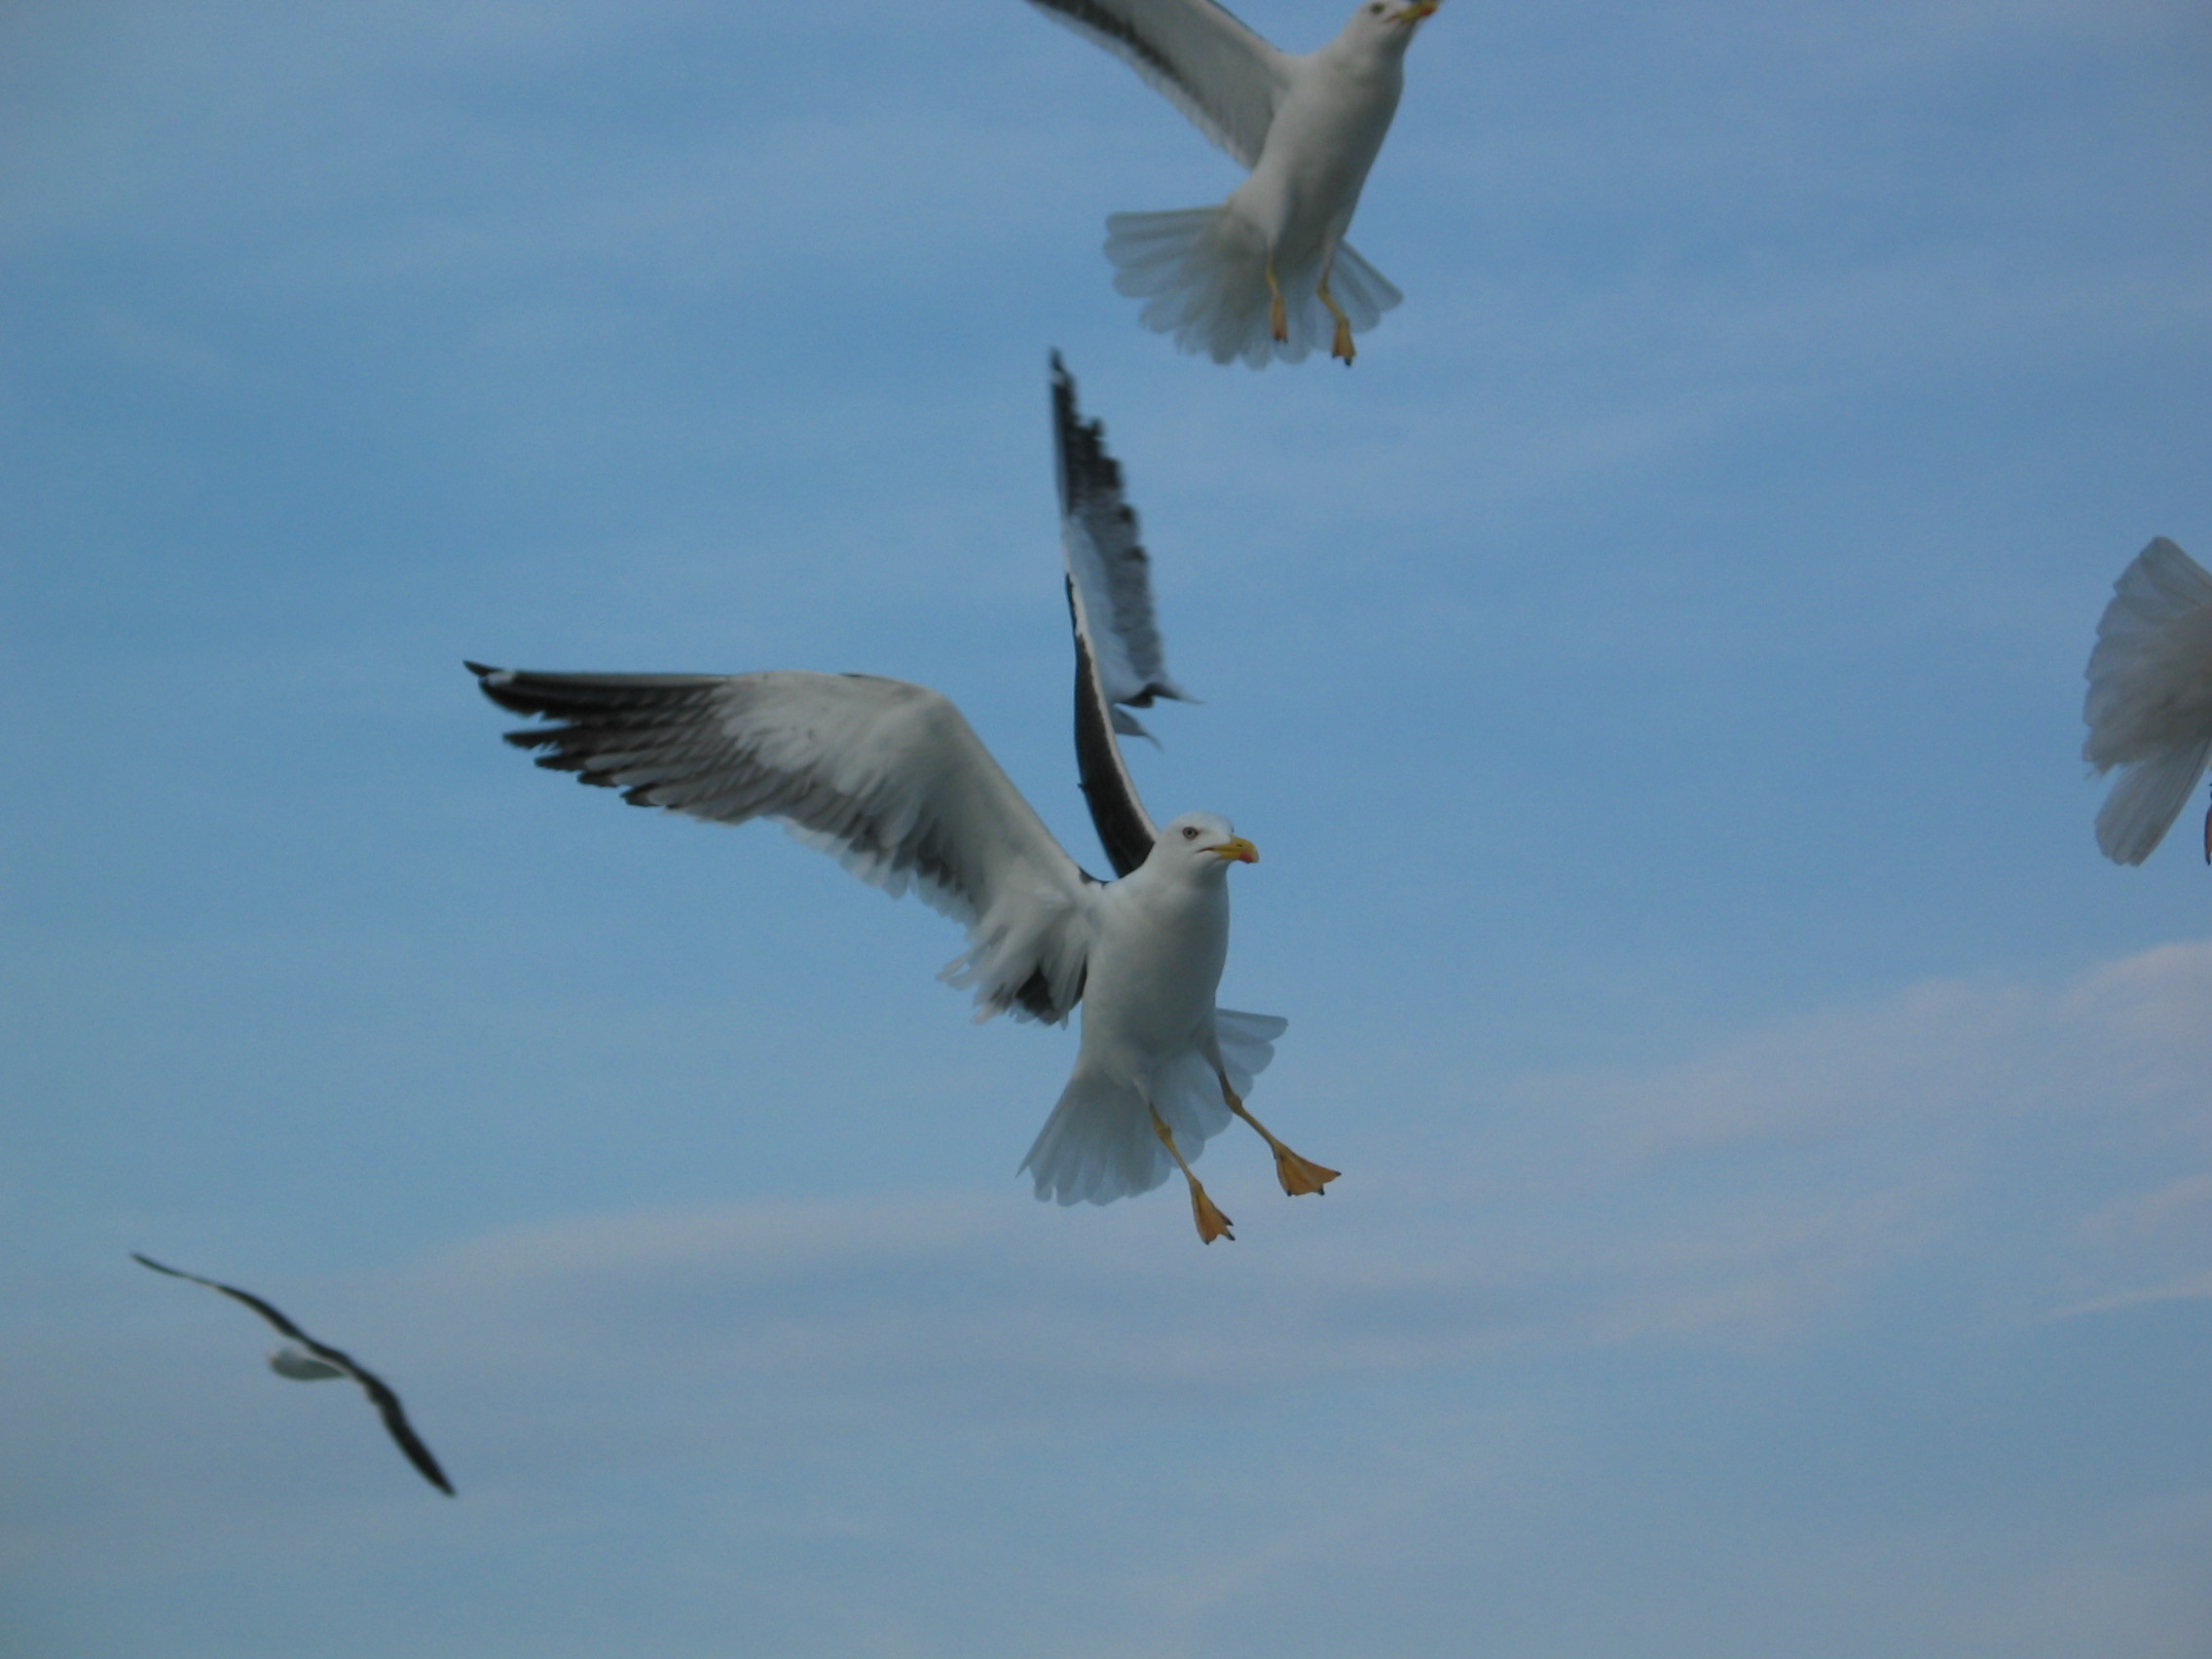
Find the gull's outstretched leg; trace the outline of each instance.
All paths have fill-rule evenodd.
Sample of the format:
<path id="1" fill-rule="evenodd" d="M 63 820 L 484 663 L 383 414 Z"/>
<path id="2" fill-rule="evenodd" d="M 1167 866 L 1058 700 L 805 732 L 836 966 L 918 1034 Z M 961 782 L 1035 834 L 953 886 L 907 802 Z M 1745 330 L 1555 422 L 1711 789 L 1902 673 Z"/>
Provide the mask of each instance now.
<path id="1" fill-rule="evenodd" d="M 1231 1221 L 1214 1204 L 1184 1160 L 1166 1124 L 1148 1102 L 1155 1131 L 1189 1183 L 1195 1221 L 1202 1243 L 1209 1244 L 1219 1237 L 1234 1238 Z"/>
<path id="2" fill-rule="evenodd" d="M 1341 1173 L 1300 1157 L 1280 1141 L 1249 1113 L 1231 1086 L 1226 1075 L 1217 1071 L 1223 1099 L 1233 1113 L 1242 1119 L 1266 1140 L 1274 1156 L 1279 1181 L 1286 1195 L 1324 1194 L 1327 1181 L 1338 1179 Z"/>
<path id="3" fill-rule="evenodd" d="M 1266 281 L 1271 294 L 1271 328 L 1272 339 L 1278 343 L 1287 343 L 1288 337 L 1286 306 L 1276 276 L 1272 250 L 1265 266 Z"/>
<path id="4" fill-rule="evenodd" d="M 1335 300 L 1330 288 L 1328 271 L 1325 267 L 1318 287 L 1318 295 L 1334 320 L 1334 332 L 1331 354 L 1335 358 L 1341 359 L 1348 369 L 1356 355 L 1349 319 Z"/>

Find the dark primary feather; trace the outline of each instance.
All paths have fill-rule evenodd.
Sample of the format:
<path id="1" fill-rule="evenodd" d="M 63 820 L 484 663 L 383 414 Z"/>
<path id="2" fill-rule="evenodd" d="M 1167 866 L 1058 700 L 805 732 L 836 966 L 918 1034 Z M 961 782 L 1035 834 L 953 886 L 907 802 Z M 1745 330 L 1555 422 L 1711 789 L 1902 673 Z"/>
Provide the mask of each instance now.
<path id="1" fill-rule="evenodd" d="M 340 1351 L 315 1342 L 272 1305 L 253 1295 L 238 1288 L 166 1266 L 133 1251 L 132 1258 L 148 1269 L 210 1288 L 251 1309 L 281 1333 L 323 1358 L 351 1372 L 357 1369 L 350 1360 Z"/>
<path id="2" fill-rule="evenodd" d="M 1076 653 L 1075 730 L 1079 779 L 1095 830 L 1117 875 L 1126 875 L 1145 861 L 1158 835 L 1119 746 L 1118 735 L 1148 735 L 1121 705 L 1151 706 L 1157 697 L 1190 700 L 1167 675 L 1151 594 L 1149 558 L 1141 544 L 1135 513 L 1124 498 L 1122 469 L 1104 446 L 1103 422 L 1082 420 L 1074 381 L 1056 352 L 1052 353 L 1051 381 L 1056 466 L 1068 572 L 1066 590 Z"/>
<path id="3" fill-rule="evenodd" d="M 1166 671 L 1151 585 L 1150 558 L 1141 543 L 1136 514 L 1124 498 L 1122 468 L 1105 448 L 1103 421 L 1081 419 L 1074 381 L 1056 351 L 1051 359 L 1056 475 L 1070 574 L 1083 587 L 1095 660 L 1100 661 L 1114 703 L 1146 709 L 1158 698 L 1191 701 Z M 1117 721 L 1117 730 L 1143 736 L 1141 727 Z"/>
<path id="4" fill-rule="evenodd" d="M 310 1337 L 271 1304 L 240 1288 L 167 1267 L 134 1251 L 131 1258 L 151 1270 L 209 1288 L 252 1309 L 279 1332 L 324 1361 L 341 1369 L 365 1391 L 392 1439 L 420 1473 L 450 1497 L 455 1491 L 427 1447 L 411 1428 L 397 1394 L 375 1375 L 343 1351 Z"/>
<path id="5" fill-rule="evenodd" d="M 1112 721 L 1113 706 L 1109 703 L 1084 638 L 1079 603 L 1071 581 L 1068 593 L 1076 654 L 1075 694 L 1075 734 L 1080 783 L 1093 826 L 1116 876 L 1124 876 L 1144 863 L 1159 834 L 1144 806 L 1119 747 Z"/>

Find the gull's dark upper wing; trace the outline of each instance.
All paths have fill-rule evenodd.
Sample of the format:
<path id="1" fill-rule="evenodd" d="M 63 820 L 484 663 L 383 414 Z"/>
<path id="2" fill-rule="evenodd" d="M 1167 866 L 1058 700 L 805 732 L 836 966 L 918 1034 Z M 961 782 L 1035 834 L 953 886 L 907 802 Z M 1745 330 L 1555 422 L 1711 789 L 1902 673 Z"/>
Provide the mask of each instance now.
<path id="1" fill-rule="evenodd" d="M 1150 560 L 1141 544 L 1135 513 L 1124 498 L 1121 468 L 1105 448 L 1102 422 L 1082 420 L 1074 381 L 1055 352 L 1051 359 L 1051 402 L 1068 600 L 1076 648 L 1076 743 L 1081 782 L 1096 831 L 1118 875 L 1125 875 L 1147 857 L 1157 834 L 1119 748 L 1118 735 L 1150 735 L 1124 709 L 1149 707 L 1160 697 L 1190 701 L 1166 671 L 1151 590 Z"/>
<path id="2" fill-rule="evenodd" d="M 432 1454 L 411 1427 L 397 1394 L 379 1378 L 353 1362 L 345 1361 L 345 1367 L 374 1404 L 387 1430 L 402 1452 L 423 1476 L 449 1496 L 455 1495 L 454 1490 Z"/>
<path id="3" fill-rule="evenodd" d="M 167 1267 L 133 1251 L 132 1258 L 148 1269 L 210 1288 L 251 1309 L 282 1334 L 324 1358 L 352 1370 L 352 1364 L 335 1349 L 329 1349 L 310 1337 L 272 1305 L 241 1289 Z"/>
<path id="4" fill-rule="evenodd" d="M 1037 9 L 1119 57 L 1186 115 L 1206 136 L 1247 168 L 1255 166 L 1289 82 L 1286 56 L 1213 0 L 1030 0 Z"/>
<path id="5" fill-rule="evenodd" d="M 426 1479 L 451 1497 L 455 1491 L 428 1450 L 409 1424 L 397 1395 L 387 1383 L 345 1352 L 313 1339 L 272 1305 L 241 1289 L 167 1267 L 133 1251 L 133 1260 L 154 1271 L 210 1288 L 253 1309 L 279 1332 L 328 1363 L 337 1366 L 360 1385 L 377 1410 L 387 1431 L 409 1460 Z"/>
<path id="6" fill-rule="evenodd" d="M 1126 875 L 1144 862 L 1159 833 L 1145 808 L 1119 747 L 1113 723 L 1118 711 L 1108 699 L 1086 642 L 1082 603 L 1072 578 L 1066 586 L 1076 651 L 1075 701 L 1075 734 L 1080 785 L 1100 843 L 1117 877 Z"/>

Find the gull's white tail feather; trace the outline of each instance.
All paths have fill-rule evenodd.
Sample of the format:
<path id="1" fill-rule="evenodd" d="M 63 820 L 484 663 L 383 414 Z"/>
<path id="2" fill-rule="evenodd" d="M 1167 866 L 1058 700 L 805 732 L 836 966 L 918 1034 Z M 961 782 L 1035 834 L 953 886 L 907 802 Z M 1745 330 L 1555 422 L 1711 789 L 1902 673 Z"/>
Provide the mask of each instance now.
<path id="1" fill-rule="evenodd" d="M 2118 864 L 2138 865 L 2157 846 L 2212 756 L 2212 576 L 2166 537 L 2151 542 L 2116 582 L 2088 666 L 2083 756 L 2099 771 L 2126 768 L 2095 821 L 2099 848 Z"/>
<path id="2" fill-rule="evenodd" d="M 1249 1093 L 1255 1077 L 1266 1069 L 1273 1057 L 1273 1043 L 1287 1029 L 1288 1021 L 1278 1016 L 1254 1014 L 1217 1008 L 1214 1014 L 1216 1043 L 1232 1087 L 1240 1097 Z"/>
<path id="3" fill-rule="evenodd" d="M 1155 1131 L 1143 1093 L 1127 1083 L 1088 1070 L 1080 1063 L 1020 1167 L 1033 1177 L 1037 1198 L 1101 1204 L 1157 1188 L 1175 1168 Z M 1150 1081 L 1153 1106 L 1167 1124 L 1186 1161 L 1196 1163 L 1206 1142 L 1232 1122 L 1210 1064 L 1195 1050 L 1185 1050 L 1158 1068 Z M 1232 1086 L 1242 1096 L 1272 1058 L 1272 1042 L 1288 1025 L 1277 1017 L 1215 1010 L 1216 1038 Z"/>
<path id="4" fill-rule="evenodd" d="M 2142 864 L 2157 847 L 2188 800 L 2212 755 L 2212 737 L 2193 747 L 2135 763 L 2118 780 L 2096 819 L 2095 828 L 2099 849 L 2115 863 L 2131 866 Z"/>
<path id="5" fill-rule="evenodd" d="M 1105 252 L 1117 269 L 1116 288 L 1146 303 L 1139 316 L 1146 326 L 1172 335 L 1181 350 L 1224 364 L 1237 360 L 1259 369 L 1274 358 L 1296 363 L 1315 350 L 1327 350 L 1335 326 L 1318 295 L 1319 267 L 1309 261 L 1297 268 L 1278 266 L 1275 278 L 1286 303 L 1287 341 L 1272 339 L 1266 240 L 1248 220 L 1225 206 L 1144 213 L 1111 215 Z M 1356 333 L 1367 331 L 1403 296 L 1348 245 L 1339 247 L 1331 290 Z"/>
<path id="6" fill-rule="evenodd" d="M 1340 244 L 1333 264 L 1331 284 L 1333 295 L 1349 319 L 1354 334 L 1367 332 L 1379 322 L 1382 313 L 1398 306 L 1404 298 L 1400 290 L 1347 244 Z"/>

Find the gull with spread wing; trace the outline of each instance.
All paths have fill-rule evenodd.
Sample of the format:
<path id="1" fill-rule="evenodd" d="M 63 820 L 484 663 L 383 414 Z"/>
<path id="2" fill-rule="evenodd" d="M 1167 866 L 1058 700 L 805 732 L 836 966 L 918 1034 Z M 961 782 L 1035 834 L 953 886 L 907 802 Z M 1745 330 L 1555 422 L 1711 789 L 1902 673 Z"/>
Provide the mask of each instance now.
<path id="1" fill-rule="evenodd" d="M 289 1341 L 267 1357 L 271 1370 L 289 1380 L 311 1382 L 347 1378 L 358 1384 L 374 1406 L 392 1440 L 422 1476 L 450 1497 L 455 1491 L 429 1450 L 414 1431 L 394 1391 L 379 1378 L 343 1351 L 313 1340 L 270 1303 L 237 1287 L 173 1269 L 134 1252 L 131 1258 L 150 1270 L 207 1287 L 252 1309 Z"/>
<path id="2" fill-rule="evenodd" d="M 1303 57 L 1279 52 L 1213 0 L 1030 0 L 1038 9 L 1123 59 L 1251 174 L 1220 206 L 1110 216 L 1106 248 L 1121 292 L 1147 301 L 1140 316 L 1147 326 L 1173 335 L 1182 350 L 1263 368 L 1272 357 L 1298 362 L 1326 338 L 1333 357 L 1352 363 L 1354 334 L 1372 328 L 1403 296 L 1343 240 L 1400 99 L 1404 55 L 1419 24 L 1437 10 L 1440 0 L 1363 0 L 1334 42 Z"/>
<path id="3" fill-rule="evenodd" d="M 2153 540 L 2122 572 L 2102 617 L 2086 673 L 2084 757 L 2100 774 L 2119 766 L 2122 770 L 2096 821 L 2097 844 L 2116 863 L 2138 866 L 2157 848 L 2212 758 L 2212 574 L 2162 535 Z M 2212 812 L 2205 826 L 2205 858 L 2212 863 Z"/>
<path id="4" fill-rule="evenodd" d="M 1225 818 L 1200 811 L 1154 828 L 1114 754 L 1116 782 L 1105 780 L 1094 733 L 1083 766 L 1094 812 L 1110 797 L 1120 838 L 1107 840 L 1119 880 L 1097 881 L 1062 849 L 948 698 L 918 684 L 863 675 L 780 671 L 728 676 L 542 674 L 469 664 L 485 694 L 503 708 L 552 721 L 507 734 L 508 743 L 543 752 L 537 763 L 623 793 L 630 803 L 732 825 L 766 817 L 896 897 L 909 890 L 966 927 L 968 948 L 941 977 L 973 991 L 979 1020 L 1001 1014 L 1058 1024 L 1083 1006 L 1080 1048 L 1069 1082 L 1023 1163 L 1041 1198 L 1106 1203 L 1184 1174 L 1201 1240 L 1230 1236 L 1230 1224 L 1190 1168 L 1204 1143 L 1238 1115 L 1270 1140 L 1286 1193 L 1318 1192 L 1335 1173 L 1300 1160 L 1252 1119 L 1242 1101 L 1286 1022 L 1215 1007 L 1229 940 L 1228 868 L 1259 857 Z M 1094 715 L 1111 738 L 1113 700 L 1148 701 L 1142 684 L 1099 687 L 1097 663 L 1145 677 L 1153 694 L 1179 695 L 1163 678 L 1133 519 L 1120 499 L 1118 472 L 1074 414 L 1072 383 L 1056 373 L 1070 603 Z M 1070 435 L 1092 446 L 1088 466 L 1069 464 Z"/>

